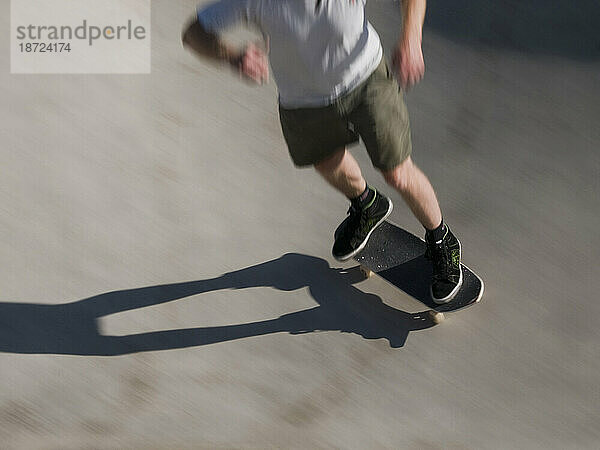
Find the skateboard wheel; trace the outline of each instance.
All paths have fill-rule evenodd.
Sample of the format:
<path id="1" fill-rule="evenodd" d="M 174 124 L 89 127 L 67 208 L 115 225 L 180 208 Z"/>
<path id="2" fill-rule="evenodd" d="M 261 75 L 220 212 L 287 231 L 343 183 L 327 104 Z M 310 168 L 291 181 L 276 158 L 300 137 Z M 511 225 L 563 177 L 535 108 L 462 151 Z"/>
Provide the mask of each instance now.
<path id="1" fill-rule="evenodd" d="M 360 269 L 362 273 L 365 277 L 365 278 L 369 278 L 373 275 L 373 271 L 372 271 L 368 268 L 364 266 L 361 266 Z"/>
<path id="2" fill-rule="evenodd" d="M 434 311 L 433 310 L 429 313 L 432 320 L 435 324 L 438 324 L 442 322 L 445 318 L 444 314 L 440 312 Z"/>

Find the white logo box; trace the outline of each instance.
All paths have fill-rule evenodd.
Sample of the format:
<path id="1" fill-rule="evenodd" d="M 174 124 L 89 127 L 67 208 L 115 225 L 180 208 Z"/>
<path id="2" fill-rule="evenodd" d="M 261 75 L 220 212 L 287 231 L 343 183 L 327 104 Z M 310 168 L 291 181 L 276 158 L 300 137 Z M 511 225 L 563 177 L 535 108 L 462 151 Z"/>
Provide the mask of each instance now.
<path id="1" fill-rule="evenodd" d="M 147 74 L 151 69 L 151 0 L 11 0 L 11 74 Z"/>

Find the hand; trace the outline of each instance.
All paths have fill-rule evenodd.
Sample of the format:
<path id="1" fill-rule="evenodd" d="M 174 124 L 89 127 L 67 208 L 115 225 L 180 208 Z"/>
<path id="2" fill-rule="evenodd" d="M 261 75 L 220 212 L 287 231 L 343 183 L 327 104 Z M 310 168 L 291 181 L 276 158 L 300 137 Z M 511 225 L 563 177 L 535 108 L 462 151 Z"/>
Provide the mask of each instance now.
<path id="1" fill-rule="evenodd" d="M 249 43 L 246 47 L 234 61 L 233 63 L 238 69 L 240 76 L 250 80 L 258 84 L 262 84 L 269 81 L 269 72 L 268 59 L 266 53 L 259 47 L 253 43 Z"/>
<path id="2" fill-rule="evenodd" d="M 393 69 L 402 88 L 404 89 L 409 88 L 420 81 L 423 77 L 425 68 L 420 39 L 413 38 L 411 39 L 403 39 L 399 41 L 394 50 L 392 61 Z"/>

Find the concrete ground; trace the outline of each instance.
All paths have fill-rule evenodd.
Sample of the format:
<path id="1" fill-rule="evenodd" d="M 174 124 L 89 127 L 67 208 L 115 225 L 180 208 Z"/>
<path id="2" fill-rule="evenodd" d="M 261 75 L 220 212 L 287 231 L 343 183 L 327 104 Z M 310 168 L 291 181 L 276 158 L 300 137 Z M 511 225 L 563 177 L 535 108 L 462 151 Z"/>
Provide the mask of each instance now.
<path id="1" fill-rule="evenodd" d="M 535 18 L 513 22 L 530 28 L 532 40 L 520 45 L 529 36 L 524 28 L 504 29 L 496 10 L 467 10 L 465 32 L 456 34 L 456 16 L 447 28 L 434 11 L 425 31 L 426 78 L 406 95 L 413 128 L 414 159 L 432 179 L 448 222 L 462 239 L 465 263 L 481 275 L 487 285 L 482 303 L 435 326 L 414 318 L 423 307 L 376 277 L 362 282 L 352 262 L 341 264 L 330 257 L 333 230 L 346 213 L 347 203 L 311 170 L 296 170 L 289 160 L 278 124 L 275 86 L 251 87 L 226 70 L 198 61 L 180 47 L 180 28 L 194 10 L 194 2 L 153 1 L 152 75 L 10 75 L 7 35 L 0 62 L 1 175 L 0 180 L 0 447 L 9 449 L 58 448 L 236 448 L 595 449 L 600 441 L 600 345 L 598 287 L 600 159 L 600 60 L 584 26 L 568 40 L 545 32 L 540 39 Z M 401 26 L 397 3 L 372 1 L 368 12 L 388 49 Z M 371 167 L 362 145 L 353 150 L 371 183 L 390 193 L 396 204 L 392 220 L 418 234 L 421 227 Z M 472 23 L 488 23 L 472 15 L 493 13 L 491 27 L 471 28 Z M 9 26 L 8 3 L 4 2 L 0 19 L 3 30 Z M 580 11 L 582 24 L 595 20 L 594 11 Z"/>

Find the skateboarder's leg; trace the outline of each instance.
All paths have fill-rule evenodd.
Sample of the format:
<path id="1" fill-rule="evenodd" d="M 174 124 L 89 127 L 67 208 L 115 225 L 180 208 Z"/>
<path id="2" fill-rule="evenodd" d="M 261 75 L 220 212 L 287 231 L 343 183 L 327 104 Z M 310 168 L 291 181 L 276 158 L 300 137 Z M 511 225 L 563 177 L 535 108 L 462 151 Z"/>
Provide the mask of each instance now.
<path id="1" fill-rule="evenodd" d="M 363 193 L 366 187 L 366 182 L 362 175 L 361 170 L 356 160 L 344 147 L 338 150 L 332 155 L 314 166 L 318 173 L 331 185 L 350 199 L 356 198 Z"/>
<path id="2" fill-rule="evenodd" d="M 416 217 L 427 230 L 425 239 L 428 247 L 426 256 L 433 261 L 434 274 L 431 287 L 431 297 L 438 304 L 449 302 L 455 296 L 462 284 L 462 272 L 460 267 L 461 253 L 461 247 L 460 242 L 443 222 L 439 205 L 433 187 L 423 172 L 408 158 L 393 169 L 382 172 L 386 182 L 399 192 Z"/>
<path id="3" fill-rule="evenodd" d="M 409 157 L 393 169 L 386 171 L 382 171 L 383 176 L 388 184 L 398 191 L 413 213 L 423 226 L 427 229 L 432 230 L 438 227 L 441 223 L 442 217 L 438 201 L 433 188 L 427 177 L 413 162 L 409 155 Z"/>
<path id="4" fill-rule="evenodd" d="M 434 301 L 441 303 L 449 301 L 456 294 L 462 282 L 462 274 L 460 266 L 461 251 L 460 243 L 442 221 L 442 215 L 432 186 L 422 171 L 415 166 L 411 159 L 412 145 L 408 112 L 404 102 L 402 92 L 384 60 L 365 85 L 360 102 L 350 115 L 350 119 L 363 140 L 374 166 L 382 172 L 387 182 L 399 192 L 417 218 L 427 230 L 426 237 L 428 244 L 427 256 L 432 259 L 434 273 L 431 290 Z"/>
<path id="5" fill-rule="evenodd" d="M 330 156 L 316 164 L 315 168 L 332 186 L 345 195 L 351 202 L 349 215 L 336 230 L 334 245 L 332 251 L 333 256 L 340 260 L 347 260 L 364 248 L 369 237 L 373 230 L 382 223 L 390 213 L 393 207 L 389 199 L 368 186 L 363 176 L 360 168 L 354 157 L 344 147 L 335 152 Z"/>
<path id="6" fill-rule="evenodd" d="M 349 259 L 363 248 L 373 230 L 382 223 L 392 210 L 392 204 L 388 199 L 367 186 L 357 162 L 346 150 L 346 146 L 358 141 L 359 137 L 350 124 L 345 111 L 351 109 L 351 105 L 360 100 L 355 94 L 347 94 L 346 101 L 319 108 L 309 108 L 287 109 L 280 106 L 279 110 L 282 129 L 292 160 L 297 167 L 313 166 L 331 185 L 352 201 L 348 216 L 337 229 L 335 242 L 332 251 L 333 256 L 340 260 Z"/>

